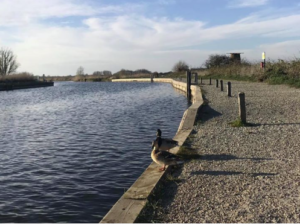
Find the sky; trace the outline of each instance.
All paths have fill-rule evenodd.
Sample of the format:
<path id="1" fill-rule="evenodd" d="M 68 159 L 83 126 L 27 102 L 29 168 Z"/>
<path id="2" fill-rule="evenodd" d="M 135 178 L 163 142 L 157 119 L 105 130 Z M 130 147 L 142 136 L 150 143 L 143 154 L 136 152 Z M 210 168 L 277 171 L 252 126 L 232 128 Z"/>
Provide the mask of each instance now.
<path id="1" fill-rule="evenodd" d="M 96 71 L 110 70 L 114 73 L 122 69 L 134 70 L 139 69 L 147 69 L 153 72 L 166 72 L 171 70 L 174 64 L 180 60 L 184 61 L 191 67 L 201 67 L 210 54 L 225 54 L 231 52 L 243 52 L 242 58 L 260 62 L 262 53 L 265 50 L 267 59 L 273 60 L 282 59 L 290 59 L 300 56 L 300 0 L 294 0 L 0 0 L 0 48 L 9 48 L 14 52 L 20 65 L 18 72 L 26 71 L 38 76 L 43 74 L 52 76 L 75 75 L 79 65 L 84 68 L 85 73 L 90 74 Z"/>

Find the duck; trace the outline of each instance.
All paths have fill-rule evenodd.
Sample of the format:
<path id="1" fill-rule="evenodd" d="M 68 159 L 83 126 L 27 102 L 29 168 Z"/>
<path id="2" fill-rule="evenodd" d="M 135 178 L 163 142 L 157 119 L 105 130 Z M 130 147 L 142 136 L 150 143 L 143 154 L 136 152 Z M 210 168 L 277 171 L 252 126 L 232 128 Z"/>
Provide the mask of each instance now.
<path id="1" fill-rule="evenodd" d="M 166 151 L 160 151 L 159 148 L 156 147 L 154 141 L 152 143 L 152 148 L 151 157 L 154 162 L 163 166 L 158 170 L 161 171 L 165 171 L 167 165 L 178 165 L 183 163 L 183 162 L 180 157 L 179 157 L 176 155 Z"/>
<path id="2" fill-rule="evenodd" d="M 172 148 L 178 146 L 178 142 L 172 139 L 170 139 L 162 138 L 161 135 L 162 133 L 160 129 L 157 129 L 156 137 L 157 135 L 157 137 L 155 141 L 154 142 L 155 147 L 162 151 L 168 151 Z"/>

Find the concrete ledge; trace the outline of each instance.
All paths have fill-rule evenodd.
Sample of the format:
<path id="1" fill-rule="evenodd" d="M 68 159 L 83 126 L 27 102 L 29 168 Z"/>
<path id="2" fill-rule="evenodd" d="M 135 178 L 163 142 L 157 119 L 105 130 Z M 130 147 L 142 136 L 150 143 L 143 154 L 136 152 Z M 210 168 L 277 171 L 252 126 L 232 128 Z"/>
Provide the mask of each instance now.
<path id="1" fill-rule="evenodd" d="M 137 218 L 147 202 L 147 199 L 153 191 L 158 184 L 161 179 L 170 169 L 168 166 L 165 172 L 158 172 L 159 167 L 156 163 L 152 162 L 149 166 L 135 182 L 114 205 L 101 221 L 100 223 L 133 223 Z M 192 102 L 193 104 L 185 111 L 177 132 L 173 139 L 178 141 L 179 146 L 172 149 L 171 152 L 176 154 L 178 151 L 181 145 L 183 145 L 187 138 L 190 134 L 193 129 L 194 123 L 195 122 L 198 110 L 201 106 L 203 104 L 203 100 L 200 87 L 198 86 L 191 86 Z M 165 78 L 154 78 L 154 82 L 158 82 L 171 83 L 173 87 L 181 90 L 185 92 L 187 91 L 186 83 Z M 111 81 L 113 82 L 150 82 L 150 79 L 144 78 L 140 79 L 117 79 Z M 149 157 L 151 153 L 149 148 Z"/>
<path id="2" fill-rule="evenodd" d="M 6 83 L 0 83 L 0 91 L 6 91 L 22 89 L 35 88 L 45 87 L 54 86 L 54 82 L 27 82 L 23 83 L 12 83 L 14 84 Z"/>

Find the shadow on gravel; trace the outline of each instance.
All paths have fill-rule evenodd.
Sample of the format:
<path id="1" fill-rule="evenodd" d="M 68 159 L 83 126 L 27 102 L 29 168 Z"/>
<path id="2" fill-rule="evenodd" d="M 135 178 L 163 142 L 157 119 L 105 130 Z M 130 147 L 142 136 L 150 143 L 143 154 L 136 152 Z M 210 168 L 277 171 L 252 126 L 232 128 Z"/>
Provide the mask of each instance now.
<path id="1" fill-rule="evenodd" d="M 246 174 L 251 175 L 255 177 L 260 176 L 274 176 L 278 174 L 279 173 L 245 173 L 241 172 L 227 171 L 195 171 L 190 174 L 195 175 L 205 175 L 218 176 L 223 175 L 221 176 L 228 175 L 237 175 Z"/>
<path id="2" fill-rule="evenodd" d="M 162 179 L 156 187 L 148 199 L 146 205 L 135 222 L 136 223 L 160 223 L 165 222 L 167 218 L 164 214 L 168 213 L 168 209 L 173 201 L 175 196 L 177 192 L 178 184 L 185 181 L 183 179 L 179 179 L 179 177 L 182 172 L 182 166 L 172 166 L 169 172 L 165 173 Z M 167 220 L 168 222 L 172 222 L 172 220 Z"/>
<path id="3" fill-rule="evenodd" d="M 253 127 L 268 126 L 274 126 L 289 125 L 300 125 L 300 123 L 275 123 L 277 124 L 271 123 L 248 123 L 244 126 L 247 127 Z M 250 132 L 250 134 L 255 134 L 255 132 Z"/>
<path id="4" fill-rule="evenodd" d="M 206 155 L 201 155 L 200 158 L 202 160 L 209 160 L 207 161 L 216 160 L 225 161 L 238 159 L 251 160 L 257 161 L 268 160 L 274 160 L 271 158 L 252 158 L 242 157 L 238 157 L 233 155 L 227 154 L 204 154 Z"/>
<path id="5" fill-rule="evenodd" d="M 255 177 L 260 176 L 274 176 L 279 174 L 277 173 L 252 173 L 251 175 Z"/>
<path id="6" fill-rule="evenodd" d="M 259 124 L 255 124 L 258 126 L 273 126 L 288 125 L 300 125 L 300 123 L 282 123 L 270 124 L 266 123 L 263 123 Z"/>
<path id="7" fill-rule="evenodd" d="M 210 175 L 214 176 L 225 175 L 238 175 L 243 174 L 242 172 L 238 172 L 224 171 L 195 171 L 190 174 L 195 175 Z"/>
<path id="8" fill-rule="evenodd" d="M 204 105 L 199 109 L 198 114 L 197 120 L 201 120 L 201 122 L 205 122 L 215 117 L 217 117 L 223 115 L 219 112 L 215 110 L 208 105 Z"/>

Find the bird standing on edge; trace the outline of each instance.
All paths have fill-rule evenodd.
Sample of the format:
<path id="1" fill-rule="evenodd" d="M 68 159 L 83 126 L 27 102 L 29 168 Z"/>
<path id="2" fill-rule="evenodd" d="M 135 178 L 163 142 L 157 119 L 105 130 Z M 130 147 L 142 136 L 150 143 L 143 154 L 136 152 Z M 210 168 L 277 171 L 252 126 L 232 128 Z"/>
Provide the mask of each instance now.
<path id="1" fill-rule="evenodd" d="M 164 171 L 167 164 L 168 165 L 178 165 L 183 163 L 183 162 L 180 157 L 179 157 L 174 154 L 170 153 L 166 151 L 160 151 L 155 145 L 153 141 L 152 144 L 152 150 L 151 157 L 154 162 L 158 164 L 164 166 L 160 168 L 159 171 Z"/>
<path id="2" fill-rule="evenodd" d="M 160 129 L 157 129 L 156 137 L 157 135 L 157 137 L 153 144 L 154 144 L 155 148 L 157 148 L 162 151 L 168 151 L 172 148 L 178 146 L 178 142 L 172 139 L 170 139 L 162 138 L 161 135 L 162 133 Z"/>

